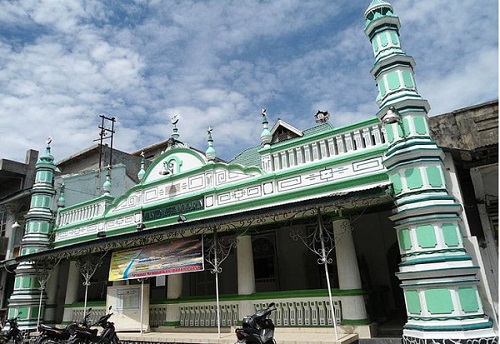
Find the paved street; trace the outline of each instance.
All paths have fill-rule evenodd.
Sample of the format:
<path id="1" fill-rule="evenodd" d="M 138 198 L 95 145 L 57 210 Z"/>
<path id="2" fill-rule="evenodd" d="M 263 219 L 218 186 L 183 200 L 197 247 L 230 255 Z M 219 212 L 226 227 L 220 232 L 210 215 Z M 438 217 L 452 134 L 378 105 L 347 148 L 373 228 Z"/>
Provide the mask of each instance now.
<path id="1" fill-rule="evenodd" d="M 210 343 L 231 344 L 236 342 L 236 337 L 234 332 L 225 331 L 220 334 L 216 333 L 196 332 L 150 332 L 142 334 L 138 333 L 119 333 L 119 337 L 122 342 L 135 343 L 166 343 L 170 344 L 193 343 Z M 318 344 L 335 343 L 348 344 L 356 341 L 359 337 L 355 334 L 339 334 L 338 340 L 335 340 L 335 336 L 333 332 L 329 333 L 323 329 L 316 333 L 312 333 L 311 330 L 305 331 L 298 329 L 276 329 L 275 338 L 278 344 Z"/>

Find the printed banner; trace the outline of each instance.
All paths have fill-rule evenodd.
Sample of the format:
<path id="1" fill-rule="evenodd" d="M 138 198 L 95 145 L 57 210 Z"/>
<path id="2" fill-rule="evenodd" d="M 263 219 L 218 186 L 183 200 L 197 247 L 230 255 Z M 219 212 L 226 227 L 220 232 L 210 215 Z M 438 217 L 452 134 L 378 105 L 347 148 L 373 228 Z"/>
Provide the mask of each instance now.
<path id="1" fill-rule="evenodd" d="M 109 281 L 114 281 L 138 278 L 144 278 L 162 275 L 176 274 L 180 273 L 204 270 L 203 241 L 200 235 L 195 237 L 181 239 L 170 242 L 160 243 L 122 251 L 113 252 L 110 265 Z"/>

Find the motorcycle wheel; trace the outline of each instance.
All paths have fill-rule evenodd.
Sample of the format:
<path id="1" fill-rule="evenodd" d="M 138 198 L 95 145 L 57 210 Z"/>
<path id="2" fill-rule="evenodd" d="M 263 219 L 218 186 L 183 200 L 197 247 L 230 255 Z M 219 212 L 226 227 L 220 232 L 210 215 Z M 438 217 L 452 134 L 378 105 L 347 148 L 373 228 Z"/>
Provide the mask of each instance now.
<path id="1" fill-rule="evenodd" d="M 69 344 L 84 344 L 87 342 L 83 339 L 81 339 L 76 336 L 72 335 L 74 336 L 70 336 L 66 343 Z"/>
<path id="2" fill-rule="evenodd" d="M 19 333 L 13 340 L 15 344 L 22 344 L 24 343 L 24 339 L 21 333 Z"/>

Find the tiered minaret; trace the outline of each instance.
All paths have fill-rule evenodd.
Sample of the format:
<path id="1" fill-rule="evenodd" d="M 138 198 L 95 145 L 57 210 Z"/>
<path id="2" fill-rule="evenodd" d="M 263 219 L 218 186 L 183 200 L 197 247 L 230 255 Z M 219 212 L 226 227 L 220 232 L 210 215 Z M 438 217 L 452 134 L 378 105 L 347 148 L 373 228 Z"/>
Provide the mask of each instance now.
<path id="1" fill-rule="evenodd" d="M 443 343 L 452 340 L 456 343 L 489 343 L 498 341 L 490 320 L 484 313 L 482 301 L 478 289 L 479 282 L 477 275 L 479 268 L 474 263 L 464 244 L 468 235 L 461 216 L 462 208 L 453 196 L 446 179 L 446 169 L 443 162 L 444 153 L 430 137 L 427 115 L 429 108 L 428 102 L 419 95 L 414 79 L 414 59 L 403 52 L 399 39 L 400 22 L 389 3 L 381 0 L 373 0 L 365 13 L 365 32 L 372 44 L 375 60 L 372 72 L 378 87 L 377 102 L 379 106 L 378 116 L 385 125 L 389 146 L 383 162 L 386 168 L 395 193 L 395 213 L 391 218 L 395 223 L 401 256 L 400 270 L 398 274 L 405 298 L 408 321 L 404 328 L 403 343 Z"/>
<path id="2" fill-rule="evenodd" d="M 53 214 L 51 208 L 56 192 L 54 188 L 54 172 L 56 168 L 52 154 L 51 156 L 50 147 L 51 139 L 48 139 L 45 153 L 41 155 L 36 165 L 36 175 L 34 184 L 32 190 L 30 209 L 26 215 L 26 223 L 25 232 L 21 244 L 20 256 L 31 254 L 48 249 L 50 242 L 50 236 L 52 228 L 53 218 Z M 36 327 L 39 312 L 40 294 L 39 283 L 34 263 L 35 262 L 25 261 L 19 263 L 15 271 L 16 274 L 13 292 L 9 300 L 9 312 L 8 317 L 20 316 L 19 325 L 24 328 L 32 328 Z M 45 298 L 45 294 L 41 297 Z"/>

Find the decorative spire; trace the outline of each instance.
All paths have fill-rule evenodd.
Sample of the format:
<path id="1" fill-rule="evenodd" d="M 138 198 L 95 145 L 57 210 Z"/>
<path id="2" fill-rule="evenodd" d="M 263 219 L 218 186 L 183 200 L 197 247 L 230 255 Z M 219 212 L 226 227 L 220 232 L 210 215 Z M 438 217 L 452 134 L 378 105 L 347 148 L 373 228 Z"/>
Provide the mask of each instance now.
<path id="1" fill-rule="evenodd" d="M 375 59 L 371 72 L 376 82 L 378 89 L 378 93 L 376 101 L 380 109 L 378 116 L 381 120 L 390 107 L 400 108 L 395 104 L 400 104 L 404 101 L 416 104 L 427 112 L 430 108 L 428 102 L 421 97 L 417 90 L 414 75 L 414 70 L 415 62 L 413 58 L 405 53 L 402 49 L 400 40 L 399 31 L 401 25 L 398 17 L 394 14 L 392 6 L 388 2 L 381 0 L 373 0 L 365 13 L 365 27 L 364 31 L 371 42 Z"/>
<path id="2" fill-rule="evenodd" d="M 206 151 L 206 155 L 207 159 L 211 162 L 213 162 L 216 156 L 216 152 L 213 146 L 213 142 L 212 133 L 213 130 L 210 126 L 207 131 L 208 135 L 208 147 Z"/>
<path id="3" fill-rule="evenodd" d="M 261 113 L 262 115 L 262 120 L 263 130 L 261 134 L 261 143 L 263 147 L 269 147 L 269 145 L 272 139 L 272 135 L 268 127 L 267 113 L 267 109 L 262 109 Z"/>
<path id="4" fill-rule="evenodd" d="M 64 196 L 65 186 L 64 181 L 61 185 L 60 190 L 60 196 L 57 201 L 57 205 L 60 209 L 61 208 L 65 207 L 65 200 Z"/>
<path id="5" fill-rule="evenodd" d="M 400 22 L 389 3 L 379 0 L 373 0 L 366 13 L 365 32 L 372 44 L 375 60 L 371 73 L 375 79 L 379 93 L 376 100 L 379 106 L 377 116 L 383 124 L 386 132 L 388 147 L 382 161 L 393 189 L 395 208 L 390 219 L 394 222 L 401 258 L 397 275 L 406 300 L 407 321 L 403 330 L 403 343 L 443 343 L 450 341 L 465 343 L 496 342 L 498 338 L 492 328 L 492 321 L 485 316 L 479 291 L 478 269 L 461 237 L 465 226 L 460 215 L 462 206 L 456 200 L 452 188 L 446 183 L 447 167 L 444 163 L 444 153 L 431 138 L 427 115 L 430 108 L 428 102 L 418 93 L 414 79 L 414 59 L 402 51 L 399 36 Z"/>
<path id="6" fill-rule="evenodd" d="M 110 173 L 111 167 L 108 165 L 106 177 L 106 179 L 103 185 L 104 196 L 105 195 L 110 195 L 111 193 L 110 194 L 112 184 L 111 183 L 111 178 Z"/>
<path id="7" fill-rule="evenodd" d="M 35 182 L 31 190 L 31 197 L 30 208 L 25 216 L 26 222 L 25 229 L 21 243 L 21 247 L 19 255 L 23 256 L 48 250 L 51 243 L 51 237 L 54 220 L 54 213 L 51 208 L 51 206 L 55 200 L 56 191 L 54 188 L 54 175 L 57 167 L 54 163 L 54 159 L 50 151 L 50 145 L 53 140 L 49 137 L 47 141 L 46 151 L 38 160 L 35 167 L 36 171 Z M 20 328 L 35 328 L 37 324 L 37 316 L 40 310 L 45 308 L 46 295 L 40 295 L 40 291 L 37 286 L 39 282 L 35 262 L 31 260 L 20 261 L 15 271 L 14 289 L 9 299 L 9 309 L 7 317 L 16 317 L 21 310 L 24 314 L 18 321 Z"/>
<path id="8" fill-rule="evenodd" d="M 171 136 L 174 140 L 178 140 L 179 136 L 177 125 L 177 124 L 179 120 L 179 116 L 177 115 L 173 115 L 171 118 L 171 122 L 173 126 L 173 128 Z"/>
<path id="9" fill-rule="evenodd" d="M 145 155 L 143 150 L 141 153 L 142 160 L 141 158 L 141 167 L 139 172 L 138 173 L 138 178 L 140 182 L 143 178 L 146 172 L 145 171 L 145 159 L 144 157 Z"/>
<path id="10" fill-rule="evenodd" d="M 52 137 L 49 136 L 46 141 L 46 149 L 44 153 L 39 158 L 39 159 L 38 163 L 49 164 L 53 164 L 54 162 L 54 158 L 51 153 L 51 147 Z"/>

